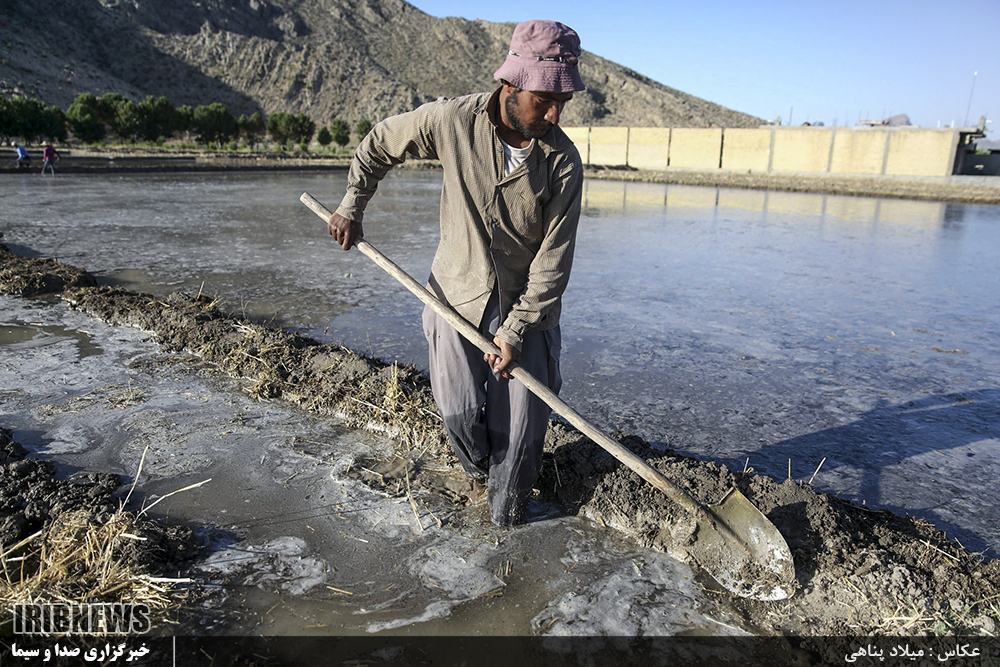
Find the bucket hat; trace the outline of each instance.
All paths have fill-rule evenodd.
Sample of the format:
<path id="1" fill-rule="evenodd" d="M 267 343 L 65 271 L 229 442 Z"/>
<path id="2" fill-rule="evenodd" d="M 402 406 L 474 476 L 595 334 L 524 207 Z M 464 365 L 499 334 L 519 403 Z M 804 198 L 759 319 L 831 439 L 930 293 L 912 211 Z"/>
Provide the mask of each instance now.
<path id="1" fill-rule="evenodd" d="M 505 80 L 523 90 L 560 93 L 586 90 L 578 70 L 578 60 L 581 53 L 579 36 L 574 30 L 559 22 L 544 20 L 531 20 L 519 24 L 515 27 L 506 59 L 493 76 L 498 80 Z"/>

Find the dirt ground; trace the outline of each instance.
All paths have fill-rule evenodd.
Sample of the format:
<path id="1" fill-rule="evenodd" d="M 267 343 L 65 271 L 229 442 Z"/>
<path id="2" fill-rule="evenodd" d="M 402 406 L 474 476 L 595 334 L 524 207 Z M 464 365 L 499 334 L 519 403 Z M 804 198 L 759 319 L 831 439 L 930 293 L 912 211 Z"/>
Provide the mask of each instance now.
<path id="1" fill-rule="evenodd" d="M 780 480 L 654 449 L 635 435 L 617 434 L 621 442 L 703 503 L 718 503 L 730 488 L 736 487 L 780 530 L 792 552 L 796 573 L 795 592 L 789 599 L 769 602 L 740 598 L 719 592 L 716 604 L 735 611 L 762 635 L 870 637 L 936 635 L 995 637 L 1000 628 L 1000 564 L 972 553 L 923 520 L 869 509 L 817 491 L 805 483 Z M 85 271 L 49 260 L 18 257 L 2 246 L 0 250 L 0 292 L 30 297 L 58 293 L 74 308 L 114 325 L 136 327 L 152 333 L 165 350 L 188 350 L 247 382 L 248 392 L 261 400 L 284 400 L 312 412 L 338 415 L 354 426 L 391 434 L 399 444 L 393 460 L 363 461 L 354 474 L 361 480 L 390 494 L 404 496 L 408 485 L 463 504 L 470 489 L 447 446 L 426 377 L 409 367 L 385 363 L 220 311 L 210 298 L 175 293 L 166 299 L 97 285 Z M 567 513 L 581 514 L 631 537 L 642 546 L 690 560 L 688 519 L 681 509 L 569 425 L 553 419 L 547 438 L 545 464 L 536 492 L 541 498 L 558 501 Z M 23 491 L 23 469 L 41 475 L 43 468 L 17 456 L 13 444 L 5 442 L 7 457 L 0 472 L 0 523 L 4 545 L 30 529 L 29 520 L 48 521 L 47 514 L 27 517 L 25 504 L 14 501 Z M 76 502 L 91 503 L 89 491 L 73 494 L 60 492 L 61 503 L 47 503 L 52 512 Z M 114 488 L 97 480 L 95 488 Z"/>

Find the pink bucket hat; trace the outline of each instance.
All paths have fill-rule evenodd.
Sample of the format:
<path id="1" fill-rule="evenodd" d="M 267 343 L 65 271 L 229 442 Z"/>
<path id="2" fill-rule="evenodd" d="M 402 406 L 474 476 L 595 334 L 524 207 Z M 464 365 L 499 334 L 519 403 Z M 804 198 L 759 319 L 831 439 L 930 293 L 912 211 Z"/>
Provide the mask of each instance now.
<path id="1" fill-rule="evenodd" d="M 515 27 L 507 57 L 502 65 L 493 75 L 496 80 L 504 79 L 522 90 L 558 93 L 586 90 L 578 70 L 578 60 L 581 53 L 579 37 L 575 31 L 561 23 L 544 20 L 533 20 L 520 23 Z"/>

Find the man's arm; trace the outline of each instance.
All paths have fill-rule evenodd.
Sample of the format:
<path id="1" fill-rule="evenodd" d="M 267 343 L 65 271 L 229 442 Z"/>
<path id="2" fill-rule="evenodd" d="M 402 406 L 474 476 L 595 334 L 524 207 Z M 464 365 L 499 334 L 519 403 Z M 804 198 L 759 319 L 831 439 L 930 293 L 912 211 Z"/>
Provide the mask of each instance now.
<path id="1" fill-rule="evenodd" d="M 409 112 L 388 118 L 378 123 L 358 146 L 348 174 L 347 192 L 336 211 L 328 221 L 328 231 L 344 250 L 349 250 L 358 236 L 363 236 L 362 220 L 366 206 L 375 193 L 379 183 L 392 168 L 404 162 L 408 155 L 423 158 L 436 158 L 436 148 L 433 139 L 433 127 L 434 115 L 438 108 L 434 102 Z"/>

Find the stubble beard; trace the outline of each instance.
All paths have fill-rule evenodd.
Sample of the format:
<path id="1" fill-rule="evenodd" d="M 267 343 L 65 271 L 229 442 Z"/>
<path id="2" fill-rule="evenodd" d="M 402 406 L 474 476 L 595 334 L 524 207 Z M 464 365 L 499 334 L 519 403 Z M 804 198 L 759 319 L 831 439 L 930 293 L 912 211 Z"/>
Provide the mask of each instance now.
<path id="1" fill-rule="evenodd" d="M 507 118 L 513 126 L 515 130 L 521 134 L 527 140 L 541 138 L 551 129 L 552 125 L 549 121 L 542 119 L 533 123 L 527 124 L 521 119 L 519 108 L 516 102 L 516 98 L 519 93 L 515 93 L 508 96 L 505 102 L 505 109 Z"/>

